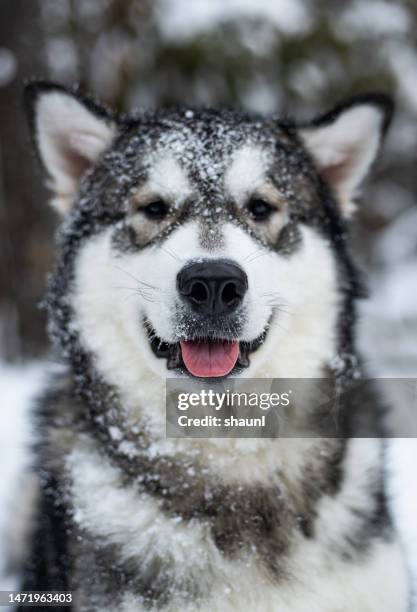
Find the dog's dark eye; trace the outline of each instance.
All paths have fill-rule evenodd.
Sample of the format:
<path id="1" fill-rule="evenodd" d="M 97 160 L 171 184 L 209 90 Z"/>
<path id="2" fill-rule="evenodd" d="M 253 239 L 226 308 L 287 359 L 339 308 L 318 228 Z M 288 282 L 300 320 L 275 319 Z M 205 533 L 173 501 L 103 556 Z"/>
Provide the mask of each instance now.
<path id="1" fill-rule="evenodd" d="M 169 209 L 168 205 L 161 199 L 159 199 L 151 202 L 146 206 L 142 208 L 142 212 L 150 219 L 155 220 L 160 220 L 166 217 L 168 213 Z"/>
<path id="2" fill-rule="evenodd" d="M 264 221 L 268 219 L 275 209 L 271 205 L 264 200 L 260 198 L 252 198 L 248 203 L 247 207 L 252 217 L 256 221 Z"/>

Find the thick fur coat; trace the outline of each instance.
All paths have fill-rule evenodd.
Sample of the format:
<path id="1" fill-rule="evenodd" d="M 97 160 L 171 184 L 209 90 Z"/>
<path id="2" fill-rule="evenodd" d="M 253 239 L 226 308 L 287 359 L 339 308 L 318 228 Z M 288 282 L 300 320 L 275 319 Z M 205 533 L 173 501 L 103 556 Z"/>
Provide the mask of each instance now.
<path id="1" fill-rule="evenodd" d="M 228 370 L 220 363 L 221 375 L 258 378 L 332 378 L 346 387 L 364 373 L 355 348 L 355 302 L 362 289 L 347 244 L 347 220 L 353 211 L 356 193 L 376 155 L 393 108 L 387 97 L 376 94 L 357 98 L 307 125 L 227 111 L 183 109 L 118 117 L 74 91 L 49 83 L 32 83 L 26 89 L 26 103 L 38 154 L 47 172 L 55 206 L 64 217 L 57 236 L 57 262 L 47 297 L 51 336 L 64 364 L 39 404 L 38 474 L 41 488 L 31 558 L 25 573 L 25 589 L 75 591 L 74 612 L 122 611 L 281 612 L 407 612 L 409 595 L 403 559 L 386 504 L 382 439 L 357 437 L 355 429 L 330 439 L 166 439 L 165 434 L 165 377 L 192 376 L 197 366 L 185 352 L 209 354 L 209 348 L 229 341 L 239 351 Z M 184 297 L 178 278 L 192 263 L 215 265 L 231 261 L 245 284 L 230 281 L 219 312 L 209 311 L 201 284 Z M 358 399 L 374 415 L 376 434 L 380 408 L 375 394 Z"/>

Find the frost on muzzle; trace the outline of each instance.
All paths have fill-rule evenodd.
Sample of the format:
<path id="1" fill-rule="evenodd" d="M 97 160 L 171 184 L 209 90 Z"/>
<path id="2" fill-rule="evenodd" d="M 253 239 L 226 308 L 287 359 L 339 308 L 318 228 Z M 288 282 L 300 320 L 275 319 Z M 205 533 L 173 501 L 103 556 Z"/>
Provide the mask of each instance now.
<path id="1" fill-rule="evenodd" d="M 181 269 L 176 278 L 177 292 L 182 304 L 182 319 L 187 321 L 179 325 L 180 330 L 178 342 L 172 343 L 165 342 L 157 336 L 149 321 L 144 321 L 152 352 L 159 358 L 167 359 L 168 370 L 181 370 L 195 377 L 203 378 L 222 377 L 239 371 L 249 366 L 249 355 L 264 342 L 266 331 L 251 341 L 240 341 L 239 336 L 243 316 L 242 305 L 248 290 L 248 279 L 244 270 L 236 263 L 230 260 L 221 259 L 217 260 L 200 260 L 189 263 Z"/>

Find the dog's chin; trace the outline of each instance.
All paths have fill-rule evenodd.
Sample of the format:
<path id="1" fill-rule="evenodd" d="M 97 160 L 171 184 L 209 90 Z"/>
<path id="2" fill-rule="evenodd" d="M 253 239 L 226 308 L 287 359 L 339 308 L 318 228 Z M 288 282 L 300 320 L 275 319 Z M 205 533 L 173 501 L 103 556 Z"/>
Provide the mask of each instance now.
<path id="1" fill-rule="evenodd" d="M 242 374 L 250 365 L 252 354 L 258 350 L 264 343 L 268 333 L 267 328 L 255 338 L 249 341 L 220 336 L 213 337 L 183 338 L 173 343 L 164 341 L 157 333 L 148 320 L 144 320 L 143 324 L 150 348 L 155 358 L 165 362 L 167 372 L 177 375 L 195 378 L 212 378 L 219 379 Z"/>

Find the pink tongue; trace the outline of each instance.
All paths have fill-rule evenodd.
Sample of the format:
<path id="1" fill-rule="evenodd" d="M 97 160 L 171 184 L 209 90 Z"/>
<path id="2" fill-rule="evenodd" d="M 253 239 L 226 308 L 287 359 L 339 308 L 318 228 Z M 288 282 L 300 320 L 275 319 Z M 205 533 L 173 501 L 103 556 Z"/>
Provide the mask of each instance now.
<path id="1" fill-rule="evenodd" d="M 182 358 L 187 369 L 191 374 L 197 377 L 217 377 L 224 376 L 230 373 L 237 361 L 239 354 L 239 341 L 208 342 L 186 341 L 181 341 Z"/>

